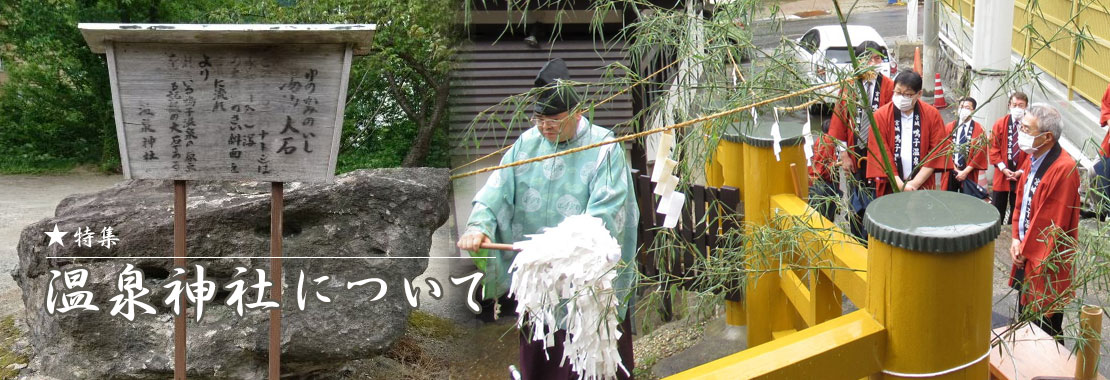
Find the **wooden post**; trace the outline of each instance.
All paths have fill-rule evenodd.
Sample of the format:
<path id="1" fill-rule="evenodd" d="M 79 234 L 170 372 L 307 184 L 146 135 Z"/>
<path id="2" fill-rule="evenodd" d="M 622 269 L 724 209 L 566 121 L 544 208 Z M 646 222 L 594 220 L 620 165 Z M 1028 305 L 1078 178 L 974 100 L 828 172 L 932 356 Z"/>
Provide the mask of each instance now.
<path id="1" fill-rule="evenodd" d="M 1103 311 L 1101 307 L 1094 305 L 1084 305 L 1081 310 L 1080 317 L 1080 339 L 1077 341 L 1079 345 L 1076 364 L 1075 375 L 1075 379 L 1080 380 L 1092 380 L 1098 378 L 1097 365 L 1099 358 Z"/>
<path id="2" fill-rule="evenodd" d="M 743 144 L 734 136 L 725 135 L 719 140 L 715 159 L 721 167 L 720 187 L 727 186 L 740 189 L 744 187 L 743 174 Z M 743 326 L 747 324 L 747 317 L 745 307 L 742 301 L 725 300 L 726 324 L 730 326 Z"/>
<path id="3" fill-rule="evenodd" d="M 185 268 L 186 244 L 186 180 L 174 180 L 174 267 Z M 186 314 L 187 308 L 185 292 L 181 292 L 179 301 L 182 312 L 174 317 L 174 380 L 186 380 Z M 185 281 L 187 276 L 183 273 L 178 280 Z"/>
<path id="4" fill-rule="evenodd" d="M 769 139 L 765 140 L 753 138 L 744 142 L 742 166 L 744 185 L 741 191 L 744 207 L 744 219 L 748 228 L 756 228 L 770 224 L 773 217 L 770 201 L 772 195 L 795 192 L 791 178 L 797 178 L 795 171 L 804 170 L 805 157 L 802 144 L 798 143 L 799 139 L 787 135 L 793 142 L 784 142 L 781 147 L 780 160 L 776 158 Z M 795 328 L 795 314 L 781 288 L 780 261 L 775 252 L 753 252 L 746 284 L 745 301 L 748 347 L 753 347 L 770 341 L 775 338 L 776 333 L 780 336 Z M 799 197 L 804 199 L 809 188 L 803 188 Z M 769 134 L 769 127 L 762 132 Z"/>
<path id="5" fill-rule="evenodd" d="M 795 163 L 790 163 L 790 175 L 792 182 L 794 194 L 800 198 L 804 201 L 806 200 L 805 197 L 806 196 L 801 190 L 801 185 L 798 178 L 797 174 L 798 170 L 798 165 Z"/>
<path id="6" fill-rule="evenodd" d="M 1072 55 L 1069 63 L 1067 75 L 1067 100 L 1070 101 L 1074 99 L 1075 77 L 1076 68 L 1079 64 L 1080 58 L 1077 53 L 1078 42 L 1077 38 L 1072 37 L 1071 40 L 1070 49 L 1068 53 Z M 1072 6 L 1070 15 L 1070 19 L 1075 19 L 1076 15 L 1079 11 L 1080 1 L 1072 0 Z M 1066 24 L 1060 27 L 1067 27 L 1067 22 Z"/>
<path id="7" fill-rule="evenodd" d="M 272 286 L 271 291 L 271 298 L 280 305 L 282 305 L 282 253 L 283 195 L 283 182 L 273 182 L 271 192 L 272 201 L 271 214 L 271 266 L 270 270 Z M 281 306 L 270 310 L 269 343 L 269 380 L 280 380 L 281 329 Z"/>

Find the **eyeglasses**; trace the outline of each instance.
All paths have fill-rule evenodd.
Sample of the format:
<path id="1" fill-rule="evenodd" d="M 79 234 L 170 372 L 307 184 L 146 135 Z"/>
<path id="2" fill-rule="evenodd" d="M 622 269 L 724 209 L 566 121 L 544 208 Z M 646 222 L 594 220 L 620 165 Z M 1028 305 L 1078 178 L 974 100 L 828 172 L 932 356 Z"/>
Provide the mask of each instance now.
<path id="1" fill-rule="evenodd" d="M 899 95 L 907 98 L 915 96 L 918 93 L 914 92 L 910 93 L 900 92 L 894 92 L 895 95 Z"/>
<path id="2" fill-rule="evenodd" d="M 1019 129 L 1021 132 L 1032 135 L 1030 126 L 1026 124 L 1022 123 Z"/>
<path id="3" fill-rule="evenodd" d="M 569 114 L 568 116 L 561 118 L 556 119 L 548 118 L 542 118 L 534 116 L 529 119 L 533 125 L 540 126 L 555 126 L 560 124 L 569 118 Z"/>

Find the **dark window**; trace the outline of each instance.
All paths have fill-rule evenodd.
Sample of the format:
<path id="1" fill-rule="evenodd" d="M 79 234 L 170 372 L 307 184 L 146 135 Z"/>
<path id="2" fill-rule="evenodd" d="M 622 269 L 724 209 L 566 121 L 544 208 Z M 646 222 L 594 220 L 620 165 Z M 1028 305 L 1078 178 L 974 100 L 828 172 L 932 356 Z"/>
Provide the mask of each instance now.
<path id="1" fill-rule="evenodd" d="M 834 46 L 828 48 L 825 53 L 824 60 L 831 62 L 842 63 L 850 63 L 850 50 L 843 46 Z"/>
<path id="2" fill-rule="evenodd" d="M 809 53 L 814 53 L 820 44 L 819 35 L 816 30 L 811 30 L 803 36 L 799 42 L 799 45 Z"/>

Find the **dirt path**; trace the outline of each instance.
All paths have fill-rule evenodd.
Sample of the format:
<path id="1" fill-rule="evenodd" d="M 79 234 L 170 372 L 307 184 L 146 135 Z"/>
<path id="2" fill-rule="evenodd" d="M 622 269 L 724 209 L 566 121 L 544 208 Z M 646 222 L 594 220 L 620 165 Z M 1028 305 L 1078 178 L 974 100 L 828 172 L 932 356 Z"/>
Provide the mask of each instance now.
<path id="1" fill-rule="evenodd" d="M 105 175 L 83 172 L 64 175 L 0 175 L 0 317 L 22 312 L 23 306 L 18 288 L 9 274 L 19 265 L 16 250 L 21 232 L 25 226 L 53 215 L 57 204 L 63 199 L 73 194 L 93 192 L 108 188 L 124 179 L 120 175 Z"/>

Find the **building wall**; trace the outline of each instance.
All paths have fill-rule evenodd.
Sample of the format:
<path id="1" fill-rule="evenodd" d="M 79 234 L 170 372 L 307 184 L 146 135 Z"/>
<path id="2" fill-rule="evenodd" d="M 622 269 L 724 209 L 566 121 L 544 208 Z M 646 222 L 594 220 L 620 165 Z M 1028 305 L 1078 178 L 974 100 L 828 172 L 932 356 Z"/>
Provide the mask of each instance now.
<path id="1" fill-rule="evenodd" d="M 585 103 L 601 101 L 622 90 L 620 86 L 598 86 L 609 76 L 620 78 L 624 76 L 624 72 L 605 69 L 616 63 L 628 68 L 629 62 L 622 44 L 608 48 L 602 47 L 600 42 L 591 39 L 559 40 L 552 45 L 544 41 L 534 48 L 518 38 L 505 38 L 500 41 L 471 41 L 460 49 L 458 66 L 452 72 L 451 89 L 450 136 L 452 141 L 451 166 L 459 169 L 455 174 L 497 165 L 502 155 L 497 154 L 465 167 L 460 166 L 512 144 L 521 133 L 532 126 L 528 120 L 532 114 L 532 100 L 520 98 L 517 104 L 499 104 L 515 95 L 526 93 L 533 87 L 536 74 L 547 61 L 554 58 L 562 58 L 567 62 L 572 80 L 594 84 L 577 88 Z M 452 181 L 453 205 L 457 233 L 462 234 L 471 210 L 471 202 L 476 192 L 485 183 L 489 172 Z M 586 116 L 596 125 L 611 128 L 629 121 L 634 115 L 630 92 L 625 92 L 593 110 L 588 110 Z M 513 116 L 510 111 L 523 105 L 524 113 Z M 627 133 L 627 128 L 617 128 L 618 135 Z"/>
<path id="2" fill-rule="evenodd" d="M 510 144 L 525 130 L 530 127 L 531 99 L 518 98 L 518 103 L 499 104 L 516 95 L 526 93 L 534 87 L 535 76 L 546 62 L 554 58 L 563 58 L 568 64 L 572 81 L 594 84 L 576 88 L 586 104 L 607 98 L 624 88 L 616 86 L 600 86 L 595 84 L 605 81 L 607 75 L 617 78 L 624 76 L 623 70 L 607 71 L 606 67 L 613 64 L 629 65 L 623 45 L 615 45 L 610 48 L 601 47 L 599 42 L 590 39 L 558 41 L 551 45 L 543 41 L 536 47 L 529 46 L 522 39 L 506 39 L 499 41 L 472 41 L 459 51 L 459 65 L 452 71 L 451 89 L 450 134 L 453 144 L 452 155 L 474 159 Z M 626 92 L 593 110 L 590 118 L 595 124 L 609 128 L 628 121 L 633 115 L 630 94 Z M 513 115 L 512 110 L 522 106 L 525 113 Z"/>
<path id="3" fill-rule="evenodd" d="M 1110 80 L 1110 44 L 1110 12 L 1103 3 L 1084 0 L 1015 0 L 1012 33 L 1012 48 L 1015 53 L 1031 59 L 1042 70 L 1067 86 L 1069 98 L 1076 94 L 1095 104 L 1099 104 Z M 952 33 L 947 36 L 966 52 L 970 52 L 970 38 L 965 47 L 960 35 L 970 35 L 970 27 L 974 22 L 974 0 L 942 0 L 941 33 Z M 1076 38 L 1072 37 L 1078 30 L 1089 32 L 1091 40 L 1080 46 Z M 1037 41 L 1037 35 L 1049 41 L 1048 46 Z M 1035 32 L 1031 33 L 1025 27 L 1031 24 Z"/>

